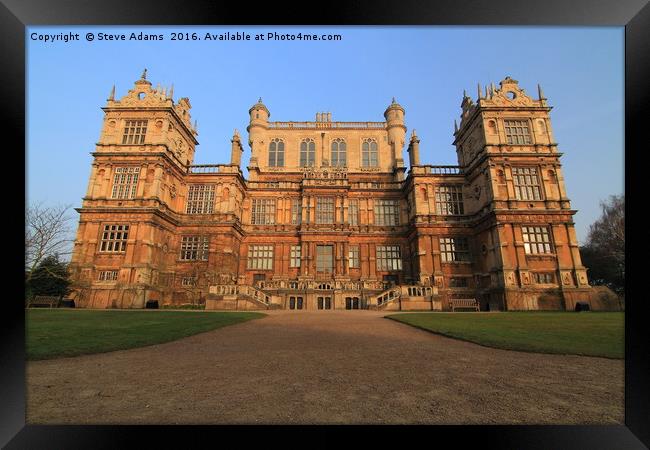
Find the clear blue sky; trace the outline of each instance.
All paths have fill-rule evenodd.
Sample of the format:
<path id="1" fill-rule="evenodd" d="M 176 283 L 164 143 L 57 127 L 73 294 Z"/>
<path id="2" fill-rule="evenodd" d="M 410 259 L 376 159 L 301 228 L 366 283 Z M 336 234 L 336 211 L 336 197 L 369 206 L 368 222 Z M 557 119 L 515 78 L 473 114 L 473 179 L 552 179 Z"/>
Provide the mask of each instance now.
<path id="1" fill-rule="evenodd" d="M 317 111 L 330 111 L 334 121 L 383 121 L 383 112 L 393 96 L 406 108 L 406 122 L 409 132 L 415 127 L 421 140 L 421 162 L 431 164 L 457 164 L 455 150 L 451 144 L 454 119 L 459 117 L 463 89 L 475 99 L 477 83 L 497 83 L 509 74 L 531 95 L 536 96 L 538 82 L 552 106 L 552 125 L 561 153 L 567 190 L 574 209 L 577 233 L 581 244 L 585 240 L 590 224 L 600 216 L 599 201 L 624 191 L 624 29 L 620 27 L 240 27 L 30 27 L 27 31 L 27 143 L 26 168 L 28 201 L 80 205 L 87 186 L 91 161 L 102 123 L 102 109 L 114 83 L 117 97 L 125 95 L 146 66 L 150 82 L 167 86 L 174 82 L 174 98 L 190 97 L 192 118 L 198 120 L 199 140 L 195 163 L 229 163 L 230 139 L 235 128 L 245 134 L 250 106 L 261 96 L 271 113 L 271 120 L 313 120 Z M 222 33 L 226 31 L 255 33 L 311 33 L 342 34 L 342 41 L 170 41 L 170 32 Z M 85 41 L 87 32 L 126 33 L 163 34 L 164 41 Z M 33 32 L 44 34 L 79 33 L 81 41 L 47 43 L 30 39 Z M 246 145 L 244 167 L 251 153 Z"/>

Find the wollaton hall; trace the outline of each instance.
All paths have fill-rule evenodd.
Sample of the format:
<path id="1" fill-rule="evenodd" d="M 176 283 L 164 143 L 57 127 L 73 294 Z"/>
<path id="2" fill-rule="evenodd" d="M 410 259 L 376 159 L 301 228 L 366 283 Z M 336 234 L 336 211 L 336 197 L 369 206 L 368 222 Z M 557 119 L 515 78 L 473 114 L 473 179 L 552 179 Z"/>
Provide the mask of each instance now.
<path id="1" fill-rule="evenodd" d="M 103 109 L 105 114 L 87 189 L 82 205 L 71 265 L 76 306 L 98 308 L 141 308 L 157 304 L 205 304 L 207 309 L 364 309 L 449 310 L 453 299 L 475 299 L 482 310 L 574 309 L 576 302 L 595 302 L 595 290 L 588 285 L 587 270 L 582 264 L 572 218 L 574 214 L 565 187 L 558 146 L 553 137 L 548 104 L 541 88 L 533 99 L 511 78 L 478 90 L 478 99 L 463 95 L 461 116 L 453 135 L 459 166 L 439 166 L 422 163 L 419 154 L 420 142 L 415 130 L 407 136 L 404 108 L 393 99 L 384 112 L 385 121 L 336 122 L 329 113 L 317 113 L 314 122 L 270 121 L 271 113 L 261 99 L 250 108 L 247 138 L 234 131 L 229 164 L 193 165 L 198 132 L 190 117 L 190 99 L 174 100 L 173 89 L 152 88 L 145 71 L 125 96 L 116 99 L 114 87 Z M 247 179 L 241 171 L 242 155 L 250 147 Z M 409 168 L 404 164 L 404 151 L 408 152 Z"/>

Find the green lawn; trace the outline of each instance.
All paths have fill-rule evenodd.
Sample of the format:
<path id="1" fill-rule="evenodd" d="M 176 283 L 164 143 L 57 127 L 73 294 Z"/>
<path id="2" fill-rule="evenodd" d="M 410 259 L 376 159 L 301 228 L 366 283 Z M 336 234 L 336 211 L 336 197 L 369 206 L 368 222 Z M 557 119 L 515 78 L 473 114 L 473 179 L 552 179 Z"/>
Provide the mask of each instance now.
<path id="1" fill-rule="evenodd" d="M 112 351 L 144 346 L 171 341 L 184 337 L 253 319 L 264 317 L 264 314 L 251 312 L 158 311 L 146 310 L 111 311 L 55 309 L 27 309 L 26 314 L 26 347 L 27 359 L 36 360 Z"/>
<path id="2" fill-rule="evenodd" d="M 544 353 L 569 354 L 597 356 L 612 358 L 624 358 L 624 312 L 504 312 L 502 313 L 408 313 L 389 315 L 388 318 L 436 333 L 496 348 Z"/>

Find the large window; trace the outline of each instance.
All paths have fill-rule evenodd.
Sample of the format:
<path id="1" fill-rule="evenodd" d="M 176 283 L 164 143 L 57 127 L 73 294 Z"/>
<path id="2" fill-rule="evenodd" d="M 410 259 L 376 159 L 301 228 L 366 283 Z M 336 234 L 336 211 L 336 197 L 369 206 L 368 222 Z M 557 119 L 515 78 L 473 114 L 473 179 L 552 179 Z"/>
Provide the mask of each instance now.
<path id="1" fill-rule="evenodd" d="M 300 267 L 301 261 L 301 246 L 297 245 L 298 246 L 291 246 L 290 251 L 290 267 L 295 268 L 296 268 Z"/>
<path id="2" fill-rule="evenodd" d="M 316 266 L 317 272 L 326 272 L 331 273 L 333 270 L 333 246 L 329 245 L 318 245 L 316 248 L 317 252 L 316 259 Z"/>
<path id="3" fill-rule="evenodd" d="M 300 167 L 309 167 L 314 166 L 315 162 L 315 144 L 313 139 L 304 139 L 300 145 Z"/>
<path id="4" fill-rule="evenodd" d="M 512 169 L 515 194 L 515 198 L 519 200 L 540 200 L 542 199 L 537 168 L 533 167 L 513 167 Z"/>
<path id="5" fill-rule="evenodd" d="M 360 266 L 360 259 L 359 246 L 351 246 L 349 247 L 348 256 L 348 260 L 349 268 L 359 268 Z"/>
<path id="6" fill-rule="evenodd" d="M 353 200 L 349 200 L 348 217 L 348 223 L 351 225 L 355 226 L 359 224 L 359 201 L 355 199 Z"/>
<path id="7" fill-rule="evenodd" d="M 346 150 L 346 144 L 343 139 L 337 138 L 332 142 L 331 147 L 331 165 L 337 167 L 341 167 L 346 166 L 347 161 Z"/>
<path id="8" fill-rule="evenodd" d="M 269 145 L 269 167 L 284 167 L 284 142 L 280 139 L 276 138 L 272 139 Z"/>
<path id="9" fill-rule="evenodd" d="M 465 237 L 445 237 L 440 239 L 440 253 L 442 262 L 470 261 L 470 257 L 468 243 L 468 239 Z"/>
<path id="10" fill-rule="evenodd" d="M 201 260 L 206 261 L 208 260 L 209 244 L 209 236 L 182 236 L 181 243 L 180 260 Z"/>
<path id="11" fill-rule="evenodd" d="M 301 206 L 301 200 L 299 199 L 292 199 L 291 202 L 291 223 L 295 225 L 299 225 L 301 222 L 302 209 Z"/>
<path id="12" fill-rule="evenodd" d="M 253 199 L 252 202 L 251 223 L 260 225 L 271 224 L 275 224 L 275 219 L 276 199 Z"/>
<path id="13" fill-rule="evenodd" d="M 215 185 L 189 185 L 188 192 L 186 212 L 188 214 L 213 214 L 213 207 L 215 196 Z"/>
<path id="14" fill-rule="evenodd" d="M 523 240 L 526 254 L 539 254 L 552 253 L 552 249 L 548 227 L 531 226 L 529 227 L 522 227 Z"/>
<path id="15" fill-rule="evenodd" d="M 126 251 L 127 242 L 129 230 L 129 225 L 104 225 L 102 236 L 100 243 L 100 252 L 122 253 Z"/>
<path id="16" fill-rule="evenodd" d="M 460 215 L 464 214 L 464 210 L 462 192 L 462 185 L 442 185 L 437 186 L 435 195 L 436 209 L 437 213 L 441 215 Z"/>
<path id="17" fill-rule="evenodd" d="M 318 197 L 316 205 L 316 224 L 330 224 L 334 223 L 334 198 L 324 197 Z"/>
<path id="18" fill-rule="evenodd" d="M 399 201 L 397 200 L 376 199 L 374 203 L 375 225 L 384 226 L 394 226 L 399 224 Z"/>
<path id="19" fill-rule="evenodd" d="M 517 145 L 518 144 L 530 144 L 531 142 L 530 134 L 527 120 L 505 120 L 504 123 L 507 142 L 509 144 Z"/>
<path id="20" fill-rule="evenodd" d="M 377 144 L 374 139 L 364 139 L 362 143 L 362 167 L 378 167 L 378 157 Z"/>
<path id="21" fill-rule="evenodd" d="M 376 249 L 377 270 L 382 271 L 393 271 L 402 269 L 401 252 L 400 246 L 396 245 L 394 246 L 377 246 Z"/>
<path id="22" fill-rule="evenodd" d="M 272 245 L 251 245 L 248 249 L 248 269 L 265 270 L 271 270 L 273 267 L 273 255 L 274 249 Z"/>
<path id="23" fill-rule="evenodd" d="M 147 129 L 147 120 L 127 120 L 125 126 L 123 137 L 122 144 L 143 144 Z"/>
<path id="24" fill-rule="evenodd" d="M 140 171 L 140 167 L 116 167 L 114 173 L 112 196 L 113 199 L 130 199 L 135 197 L 138 180 Z"/>

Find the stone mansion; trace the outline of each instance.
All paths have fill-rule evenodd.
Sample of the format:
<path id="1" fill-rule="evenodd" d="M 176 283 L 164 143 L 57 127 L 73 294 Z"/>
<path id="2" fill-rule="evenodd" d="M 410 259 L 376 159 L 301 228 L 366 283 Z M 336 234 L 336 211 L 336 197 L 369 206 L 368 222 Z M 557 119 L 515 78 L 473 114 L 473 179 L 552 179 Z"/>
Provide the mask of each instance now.
<path id="1" fill-rule="evenodd" d="M 189 98 L 174 100 L 173 89 L 152 88 L 145 71 L 125 96 L 117 99 L 114 87 L 103 109 L 105 114 L 80 215 L 71 267 L 76 305 L 94 308 L 142 308 L 153 305 L 196 303 L 214 309 L 366 309 L 449 310 L 450 299 L 476 299 L 481 310 L 573 309 L 577 301 L 590 302 L 594 295 L 581 261 L 570 202 L 565 187 L 558 146 L 553 137 L 548 104 L 540 87 L 533 99 L 510 77 L 479 90 L 476 99 L 463 95 L 460 119 L 453 134 L 458 166 L 437 166 L 421 162 L 417 132 L 407 133 L 404 108 L 393 99 L 384 112 L 384 121 L 335 122 L 329 113 L 317 113 L 314 122 L 270 121 L 271 113 L 261 99 L 250 108 L 247 136 L 234 132 L 228 164 L 193 165 L 198 133 L 191 120 Z M 241 167 L 244 150 L 249 147 L 248 178 L 244 178 Z M 408 153 L 409 166 L 405 166 L 404 151 Z"/>

